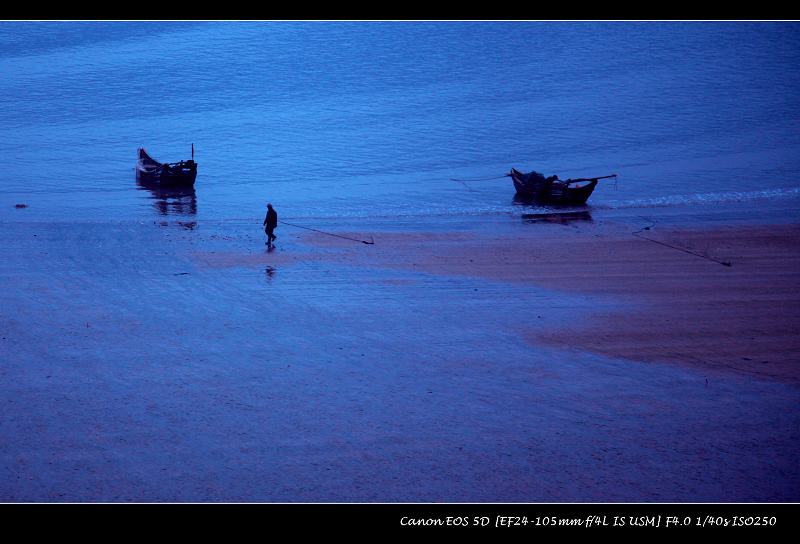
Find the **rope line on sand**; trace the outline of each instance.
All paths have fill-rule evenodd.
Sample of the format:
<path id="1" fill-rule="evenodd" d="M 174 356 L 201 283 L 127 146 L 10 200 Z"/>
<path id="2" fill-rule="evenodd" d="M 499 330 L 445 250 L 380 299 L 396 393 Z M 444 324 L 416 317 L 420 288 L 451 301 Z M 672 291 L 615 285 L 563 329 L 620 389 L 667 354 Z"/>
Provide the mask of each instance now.
<path id="1" fill-rule="evenodd" d="M 328 235 L 346 239 L 358 242 L 369 245 L 374 245 L 374 239 L 371 235 L 371 241 L 368 241 L 345 236 L 316 229 L 295 224 L 280 220 L 279 223 L 299 228 L 313 231 Z"/>
<path id="2" fill-rule="evenodd" d="M 671 248 L 680 251 L 715 262 L 724 266 L 731 267 L 732 263 L 729 261 L 721 261 L 703 254 L 697 253 L 687 249 L 649 238 L 640 234 L 639 233 L 645 230 L 650 230 L 655 224 L 654 220 L 639 216 L 653 224 L 642 228 L 637 231 L 631 233 L 632 235 L 645 240 Z"/>

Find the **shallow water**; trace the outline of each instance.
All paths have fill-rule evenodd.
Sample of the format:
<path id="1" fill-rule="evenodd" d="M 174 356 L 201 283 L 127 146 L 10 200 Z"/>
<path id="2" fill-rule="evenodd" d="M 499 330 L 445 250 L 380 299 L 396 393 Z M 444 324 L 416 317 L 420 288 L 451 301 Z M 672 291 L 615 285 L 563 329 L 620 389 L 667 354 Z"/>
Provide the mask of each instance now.
<path id="1" fill-rule="evenodd" d="M 4 159 L 0 189 L 0 219 L 142 219 L 161 213 L 152 193 L 136 186 L 133 174 L 136 148 L 141 145 L 164 162 L 187 159 L 193 142 L 199 167 L 194 205 L 184 213 L 199 220 L 261 217 L 266 200 L 273 201 L 284 217 L 347 217 L 514 212 L 512 183 L 507 178 L 461 183 L 450 180 L 502 176 L 512 166 L 570 177 L 619 173 L 619 181 L 603 180 L 589 203 L 601 207 L 644 207 L 685 203 L 796 198 L 800 189 L 800 23 L 732 23 L 364 22 L 39 23 L 5 22 L 0 25 L 0 154 Z M 24 213 L 13 205 L 27 203 Z"/>

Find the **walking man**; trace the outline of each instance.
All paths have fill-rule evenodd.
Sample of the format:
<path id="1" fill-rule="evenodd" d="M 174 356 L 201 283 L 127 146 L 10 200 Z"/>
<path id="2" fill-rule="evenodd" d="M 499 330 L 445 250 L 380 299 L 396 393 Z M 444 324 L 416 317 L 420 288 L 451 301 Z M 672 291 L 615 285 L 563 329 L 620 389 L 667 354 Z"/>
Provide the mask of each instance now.
<path id="1" fill-rule="evenodd" d="M 267 205 L 268 210 L 265 218 L 263 224 L 265 227 L 265 232 L 267 235 L 267 244 L 269 247 L 276 238 L 273 232 L 277 225 L 278 220 L 277 215 L 270 202 Z"/>

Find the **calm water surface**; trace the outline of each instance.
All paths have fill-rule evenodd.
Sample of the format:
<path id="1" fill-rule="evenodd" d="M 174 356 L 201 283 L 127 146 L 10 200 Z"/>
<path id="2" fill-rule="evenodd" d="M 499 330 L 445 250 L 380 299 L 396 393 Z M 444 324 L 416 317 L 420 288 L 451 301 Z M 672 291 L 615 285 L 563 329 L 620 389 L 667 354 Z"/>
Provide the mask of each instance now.
<path id="1" fill-rule="evenodd" d="M 0 219 L 142 220 L 162 213 L 218 220 L 260 217 L 266 200 L 274 202 L 285 218 L 386 217 L 518 211 L 509 179 L 461 183 L 450 180 L 500 176 L 512 166 L 570 177 L 620 173 L 618 183 L 603 181 L 589 203 L 597 209 L 799 198 L 800 188 L 800 23 L 307 22 L 73 23 L 2 22 L 0 26 L 0 151 L 4 163 L 0 180 Z M 194 194 L 156 196 L 136 185 L 133 168 L 138 145 L 165 162 L 189 158 L 192 142 L 200 167 Z"/>

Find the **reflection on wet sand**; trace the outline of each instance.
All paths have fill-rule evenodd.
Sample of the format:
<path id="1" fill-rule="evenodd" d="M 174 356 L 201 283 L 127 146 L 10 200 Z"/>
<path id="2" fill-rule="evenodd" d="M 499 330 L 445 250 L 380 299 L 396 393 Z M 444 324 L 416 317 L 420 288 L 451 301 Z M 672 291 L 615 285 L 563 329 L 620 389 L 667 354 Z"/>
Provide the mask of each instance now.
<path id="1" fill-rule="evenodd" d="M 575 221 L 592 221 L 589 205 L 579 206 L 549 206 L 542 205 L 535 200 L 517 194 L 513 198 L 513 204 L 516 206 L 522 206 L 535 213 L 524 213 L 520 216 L 525 223 L 545 223 L 568 224 Z"/>
<path id="2" fill-rule="evenodd" d="M 539 223 L 543 222 L 561 224 L 568 224 L 575 221 L 592 221 L 592 216 L 588 210 L 584 210 L 580 211 L 556 212 L 545 213 L 523 214 L 521 217 L 524 223 Z"/>
<path id="3" fill-rule="evenodd" d="M 155 210 L 162 216 L 193 216 L 197 214 L 197 201 L 195 189 L 193 187 L 187 188 L 174 188 L 166 189 L 139 181 L 137 181 L 138 188 L 149 191 Z"/>

